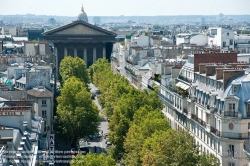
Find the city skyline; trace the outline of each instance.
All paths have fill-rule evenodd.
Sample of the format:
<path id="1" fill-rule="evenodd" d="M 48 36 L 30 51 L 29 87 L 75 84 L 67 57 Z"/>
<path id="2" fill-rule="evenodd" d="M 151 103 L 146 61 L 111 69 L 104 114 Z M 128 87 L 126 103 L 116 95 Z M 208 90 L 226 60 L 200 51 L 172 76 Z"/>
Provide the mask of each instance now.
<path id="1" fill-rule="evenodd" d="M 172 15 L 217 15 L 221 13 L 225 15 L 241 15 L 250 14 L 250 10 L 248 8 L 250 5 L 250 0 L 240 0 L 236 1 L 232 0 L 222 0 L 218 1 L 214 0 L 207 1 L 203 0 L 192 0 L 188 1 L 177 0 L 173 1 L 167 0 L 159 0 L 155 3 L 151 1 L 145 1 L 139 0 L 135 1 L 129 0 L 125 1 L 117 0 L 118 1 L 108 0 L 103 1 L 95 0 L 88 1 L 78 0 L 74 0 L 74 4 L 72 1 L 62 1 L 58 0 L 50 1 L 46 0 L 40 1 L 35 2 L 31 0 L 15 0 L 11 1 L 4 1 L 0 7 L 0 15 L 13 15 L 18 14 L 23 15 L 27 14 L 44 15 L 71 16 L 76 16 L 80 13 L 82 4 L 84 9 L 88 16 L 118 16 L 122 15 L 129 16 L 149 16 Z"/>

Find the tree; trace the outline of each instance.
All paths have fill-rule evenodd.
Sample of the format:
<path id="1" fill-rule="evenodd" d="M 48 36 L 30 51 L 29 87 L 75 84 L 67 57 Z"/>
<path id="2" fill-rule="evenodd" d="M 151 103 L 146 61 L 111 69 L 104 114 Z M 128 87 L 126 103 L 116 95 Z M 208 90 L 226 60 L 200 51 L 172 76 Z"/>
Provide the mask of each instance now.
<path id="1" fill-rule="evenodd" d="M 85 84 L 86 86 L 89 82 L 89 76 L 87 71 L 85 62 L 80 58 L 78 57 L 74 58 L 70 56 L 67 56 L 61 61 L 59 71 L 62 78 L 62 81 L 63 83 L 68 79 L 73 76 L 80 79 L 81 82 L 82 80 Z"/>
<path id="2" fill-rule="evenodd" d="M 162 27 L 161 26 L 157 24 L 158 25 L 154 25 L 153 28 L 154 29 L 162 29 Z"/>
<path id="3" fill-rule="evenodd" d="M 214 166 L 218 166 L 216 158 L 212 157 L 208 159 L 205 154 L 199 155 L 199 151 L 197 146 L 195 145 L 193 137 L 189 135 L 186 131 L 166 130 L 168 131 L 161 131 L 157 132 L 151 137 L 145 140 L 141 153 L 140 153 L 142 161 L 142 165 L 162 166 L 169 165 L 179 166 L 188 165 L 199 165 Z"/>
<path id="4" fill-rule="evenodd" d="M 97 154 L 88 153 L 86 156 L 79 154 L 75 157 L 73 157 L 72 161 L 70 163 L 71 166 L 115 166 L 117 165 L 114 159 L 109 155 L 102 153 L 97 155 Z"/>
<path id="5" fill-rule="evenodd" d="M 130 127 L 128 132 L 126 136 L 126 139 L 124 144 L 125 154 L 125 164 L 129 166 L 134 166 L 138 165 L 138 166 L 142 164 L 141 158 L 140 157 L 140 153 L 145 140 L 150 137 L 157 131 L 165 131 L 169 129 L 169 123 L 164 117 L 160 111 L 161 110 L 154 110 L 148 106 L 140 108 L 135 114 L 133 123 Z"/>
<path id="6" fill-rule="evenodd" d="M 93 134 L 94 134 L 98 131 L 97 128 L 99 124 L 99 112 L 97 107 L 92 101 L 90 96 L 92 95 L 87 90 L 85 84 L 75 77 L 70 77 L 72 78 L 67 79 L 64 85 L 61 90 L 61 95 L 57 98 L 58 104 L 57 109 L 57 113 L 55 117 L 57 130 L 56 130 L 59 135 L 66 139 L 70 139 L 73 147 L 76 145 L 77 139 Z"/>

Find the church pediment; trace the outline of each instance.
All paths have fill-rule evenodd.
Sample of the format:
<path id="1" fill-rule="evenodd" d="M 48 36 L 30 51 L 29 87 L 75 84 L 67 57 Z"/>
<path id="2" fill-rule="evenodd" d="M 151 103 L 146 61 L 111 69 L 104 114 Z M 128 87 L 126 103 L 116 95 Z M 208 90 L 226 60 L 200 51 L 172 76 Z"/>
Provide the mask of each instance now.
<path id="1" fill-rule="evenodd" d="M 62 35 L 77 35 L 81 36 L 86 35 L 93 35 L 110 36 L 115 36 L 117 35 L 111 32 L 93 25 L 83 21 L 76 21 L 74 22 L 57 28 L 43 33 L 44 36 L 50 36 L 57 35 L 55 36 Z"/>

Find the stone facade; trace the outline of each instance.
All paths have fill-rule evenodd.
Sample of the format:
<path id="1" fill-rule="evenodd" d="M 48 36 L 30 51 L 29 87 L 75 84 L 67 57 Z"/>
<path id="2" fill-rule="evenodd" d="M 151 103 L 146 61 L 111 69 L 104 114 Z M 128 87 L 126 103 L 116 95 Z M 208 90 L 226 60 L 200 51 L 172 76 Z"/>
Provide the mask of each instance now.
<path id="1" fill-rule="evenodd" d="M 58 70 L 61 60 L 66 56 L 70 56 L 75 57 L 77 56 L 83 59 L 88 67 L 94 63 L 98 58 L 105 58 L 110 59 L 112 48 L 112 43 L 115 42 L 115 38 L 116 34 L 98 27 L 81 20 L 79 20 L 71 23 L 49 31 L 43 33 L 44 39 L 50 42 L 54 42 L 54 53 L 56 57 L 57 74 Z"/>

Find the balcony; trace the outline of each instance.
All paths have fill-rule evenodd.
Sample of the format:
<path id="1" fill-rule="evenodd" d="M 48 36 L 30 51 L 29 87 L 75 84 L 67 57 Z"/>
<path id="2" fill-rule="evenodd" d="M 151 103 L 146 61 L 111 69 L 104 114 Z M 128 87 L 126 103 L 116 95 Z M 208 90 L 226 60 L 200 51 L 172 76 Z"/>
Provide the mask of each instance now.
<path id="1" fill-rule="evenodd" d="M 221 136 L 220 133 L 220 131 L 219 131 L 213 127 L 211 125 L 210 130 L 213 134 L 214 134 L 219 137 Z"/>
<path id="2" fill-rule="evenodd" d="M 220 137 L 235 139 L 247 139 L 248 138 L 248 134 L 250 133 L 239 133 L 225 132 L 221 132 L 222 134 L 221 133 L 222 136 Z"/>
<path id="3" fill-rule="evenodd" d="M 175 103 L 168 98 L 160 93 L 158 93 L 159 97 L 163 100 L 167 101 L 168 103 L 172 104 Z"/>
<path id="4" fill-rule="evenodd" d="M 152 86 L 148 85 L 148 89 L 149 89 L 153 91 L 155 90 Z"/>
<path id="5" fill-rule="evenodd" d="M 224 111 L 224 116 L 234 117 L 238 117 L 238 112 L 234 111 Z"/>
<path id="6" fill-rule="evenodd" d="M 234 139 L 247 139 L 248 137 L 248 133 L 241 133 L 225 132 L 221 132 L 216 129 L 212 127 L 210 127 L 211 130 L 210 131 L 214 134 L 219 137 Z"/>
<path id="7" fill-rule="evenodd" d="M 41 107 L 47 107 L 47 104 L 42 104 Z"/>
<path id="8" fill-rule="evenodd" d="M 205 122 L 199 118 L 198 119 L 197 115 L 193 114 L 191 114 L 191 118 L 193 119 L 201 125 L 206 128 L 206 122 Z"/>
<path id="9" fill-rule="evenodd" d="M 133 70 L 128 68 L 128 67 L 125 66 L 125 70 L 127 70 L 131 75 L 132 76 L 136 78 L 138 77 Z"/>
<path id="10" fill-rule="evenodd" d="M 191 83 L 193 81 L 191 79 L 181 76 L 179 76 L 178 79 L 186 82 Z"/>

